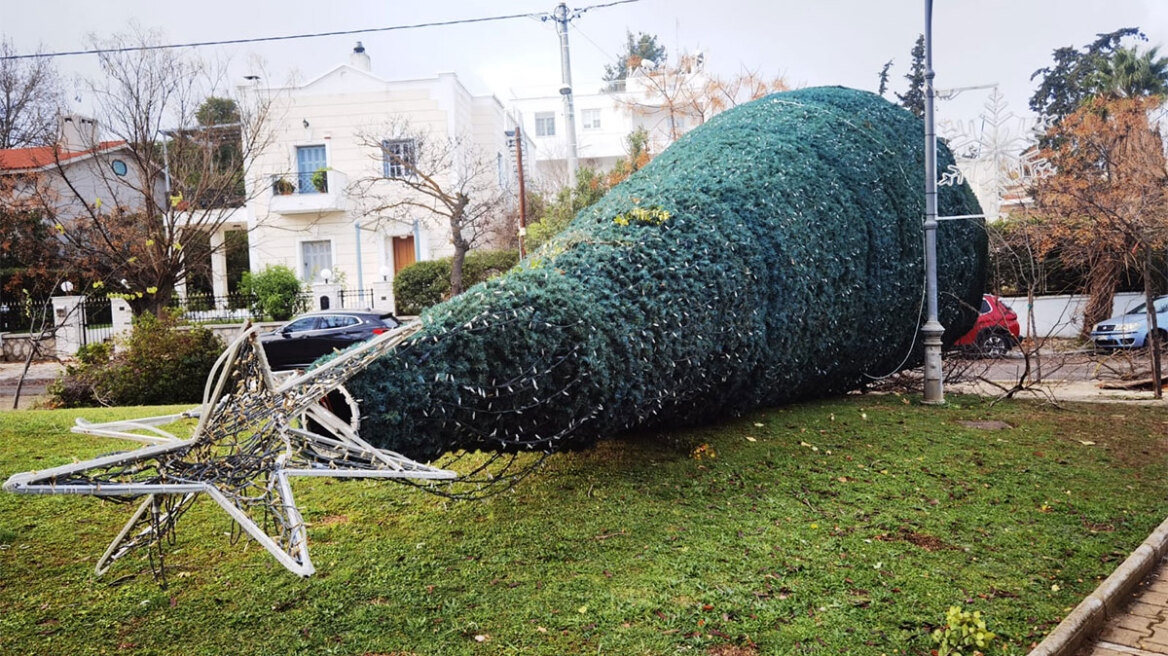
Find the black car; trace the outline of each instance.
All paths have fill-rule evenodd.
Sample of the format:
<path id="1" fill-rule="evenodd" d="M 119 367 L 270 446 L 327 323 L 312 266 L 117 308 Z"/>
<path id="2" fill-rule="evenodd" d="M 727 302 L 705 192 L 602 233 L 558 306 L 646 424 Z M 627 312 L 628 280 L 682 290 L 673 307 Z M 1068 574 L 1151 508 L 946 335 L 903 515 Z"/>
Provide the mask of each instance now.
<path id="1" fill-rule="evenodd" d="M 274 370 L 284 370 L 307 367 L 318 358 L 398 327 L 400 323 L 393 315 L 374 311 L 358 311 L 339 310 L 308 313 L 296 318 L 273 332 L 260 334 L 259 339 L 263 347 L 270 366 Z"/>

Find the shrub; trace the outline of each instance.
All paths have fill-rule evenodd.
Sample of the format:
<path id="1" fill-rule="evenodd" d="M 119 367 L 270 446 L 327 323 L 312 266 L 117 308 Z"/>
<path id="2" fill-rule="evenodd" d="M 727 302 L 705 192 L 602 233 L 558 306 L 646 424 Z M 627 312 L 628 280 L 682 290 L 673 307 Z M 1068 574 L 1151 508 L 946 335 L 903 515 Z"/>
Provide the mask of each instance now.
<path id="1" fill-rule="evenodd" d="M 559 190 L 554 199 L 533 216 L 539 216 L 538 220 L 534 221 L 527 226 L 526 248 L 528 252 L 534 251 L 565 230 L 571 221 L 579 212 L 598 201 L 610 189 L 604 177 L 591 168 L 580 168 L 577 173 L 577 182 L 575 188 L 565 187 Z"/>
<path id="2" fill-rule="evenodd" d="M 419 314 L 427 308 L 449 298 L 452 257 L 442 259 L 418 262 L 403 269 L 394 278 L 394 289 L 397 314 L 408 315 Z M 465 286 L 469 287 L 498 275 L 513 267 L 518 261 L 517 250 L 483 251 L 469 253 L 464 260 L 463 277 Z"/>
<path id="3" fill-rule="evenodd" d="M 240 289 L 243 293 L 254 296 L 253 313 L 265 316 L 275 321 L 284 321 L 306 308 L 304 302 L 300 295 L 301 284 L 295 273 L 288 267 L 280 265 L 269 265 L 260 273 L 243 272 Z"/>
<path id="4" fill-rule="evenodd" d="M 208 329 L 201 327 L 179 329 L 179 322 L 176 315 L 164 312 L 160 318 L 146 312 L 136 318 L 130 335 L 119 342 L 116 350 L 105 344 L 87 346 L 78 352 L 78 364 L 67 367 L 65 374 L 50 386 L 49 391 L 53 405 L 60 407 L 76 407 L 94 405 L 145 405 L 200 402 L 207 377 L 216 359 L 224 348 L 223 342 Z"/>
<path id="5" fill-rule="evenodd" d="M 362 429 L 376 445 L 423 460 L 453 449 L 518 451 L 579 448 L 626 429 L 693 424 L 797 399 L 843 393 L 924 358 L 919 332 L 923 291 L 924 155 L 921 120 L 874 94 L 839 88 L 817 88 L 777 94 L 726 111 L 692 131 L 576 217 L 565 231 L 514 269 L 424 312 L 421 332 L 353 378 L 347 387 L 361 403 Z M 984 287 L 986 232 L 980 220 L 943 221 L 937 235 L 940 318 L 950 343 L 973 325 L 961 307 L 978 303 Z M 944 215 L 980 214 L 975 197 L 964 184 L 939 190 L 939 210 Z M 939 171 L 954 162 L 951 153 L 939 144 Z"/>
<path id="6" fill-rule="evenodd" d="M 989 631 L 980 611 L 963 611 L 960 606 L 951 606 L 947 613 L 945 626 L 934 631 L 931 637 L 938 647 L 935 653 L 939 656 L 957 656 L 979 654 L 988 649 L 990 644 L 997 636 Z"/>

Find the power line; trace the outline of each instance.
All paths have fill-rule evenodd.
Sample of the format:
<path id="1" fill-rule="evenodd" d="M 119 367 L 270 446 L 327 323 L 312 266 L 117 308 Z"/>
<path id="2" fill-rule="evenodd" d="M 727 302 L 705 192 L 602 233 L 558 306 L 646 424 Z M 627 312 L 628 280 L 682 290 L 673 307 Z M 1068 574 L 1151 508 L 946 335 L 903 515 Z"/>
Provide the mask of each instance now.
<path id="1" fill-rule="evenodd" d="M 549 15 L 545 12 L 526 13 L 439 21 L 371 28 L 302 34 L 169 44 L 133 46 L 116 48 L 98 48 L 87 50 L 77 50 L 3 56 L 0 60 L 13 60 L 100 54 L 112 54 L 141 51 L 231 45 L 363 34 L 499 21 L 520 18 L 531 18 L 542 19 Z M 573 10 L 577 15 L 593 9 L 598 9 L 636 2 L 641 0 L 617 0 L 613 2 L 597 4 Z"/>
<path id="2" fill-rule="evenodd" d="M 594 40 L 581 30 L 578 25 L 571 25 L 572 29 L 590 43 L 594 48 L 608 59 L 614 62 L 618 61 L 619 57 L 612 54 L 601 46 Z"/>

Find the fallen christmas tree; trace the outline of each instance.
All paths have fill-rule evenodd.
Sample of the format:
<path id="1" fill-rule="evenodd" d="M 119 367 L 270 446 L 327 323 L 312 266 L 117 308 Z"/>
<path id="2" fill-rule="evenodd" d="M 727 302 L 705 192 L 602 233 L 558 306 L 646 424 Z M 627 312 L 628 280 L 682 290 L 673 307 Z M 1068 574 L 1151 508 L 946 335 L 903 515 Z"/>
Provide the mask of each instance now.
<path id="1" fill-rule="evenodd" d="M 629 428 L 692 423 L 796 399 L 841 393 L 920 361 L 922 348 L 916 334 L 923 319 L 923 155 L 921 122 L 906 111 L 870 93 L 840 88 L 817 88 L 773 95 L 723 113 L 684 137 L 640 171 L 577 216 L 566 231 L 509 272 L 425 312 L 422 332 L 354 378 L 347 387 L 359 401 L 363 433 L 374 445 L 424 460 L 454 449 L 511 451 L 577 448 Z M 986 236 L 980 221 L 944 221 L 938 233 L 940 313 L 949 341 L 970 329 L 983 290 Z M 938 205 L 943 216 L 980 213 L 969 187 L 942 188 Z M 954 160 L 943 145 L 938 156 L 941 171 Z"/>

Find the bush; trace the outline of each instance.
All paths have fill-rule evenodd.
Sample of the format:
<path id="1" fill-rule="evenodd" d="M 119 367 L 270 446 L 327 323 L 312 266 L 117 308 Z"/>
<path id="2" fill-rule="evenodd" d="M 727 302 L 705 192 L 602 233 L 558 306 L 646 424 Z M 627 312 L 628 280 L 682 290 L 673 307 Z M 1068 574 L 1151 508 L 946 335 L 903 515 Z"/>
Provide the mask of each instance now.
<path id="1" fill-rule="evenodd" d="M 284 321 L 290 319 L 293 315 L 306 309 L 304 301 L 300 296 L 301 284 L 295 273 L 290 268 L 280 265 L 269 265 L 260 273 L 243 272 L 240 289 L 244 294 L 253 295 L 256 299 L 252 308 L 253 313 L 267 317 L 275 321 Z"/>
<path id="2" fill-rule="evenodd" d="M 923 291 L 924 155 L 921 120 L 874 94 L 841 88 L 817 88 L 772 95 L 721 113 L 680 140 L 576 217 L 566 230 L 515 268 L 423 313 L 421 332 L 353 378 L 346 387 L 361 401 L 362 430 L 375 445 L 423 460 L 453 450 L 549 451 L 582 447 L 623 430 L 694 424 L 799 399 L 843 393 L 924 358 L 919 332 Z M 937 234 L 940 317 L 950 343 L 973 326 L 961 307 L 978 304 L 984 288 L 986 235 L 982 221 L 943 221 Z M 944 215 L 980 214 L 973 192 L 964 185 L 939 190 L 939 210 Z M 951 153 L 939 144 L 939 171 L 954 162 Z"/>
<path id="3" fill-rule="evenodd" d="M 418 262 L 401 270 L 394 278 L 394 293 L 397 313 L 403 315 L 416 315 L 429 307 L 449 298 L 452 257 L 442 259 Z M 469 287 L 501 274 L 514 266 L 518 260 L 518 252 L 514 250 L 486 251 L 469 253 L 464 260 L 463 277 L 465 287 Z"/>
<path id="4" fill-rule="evenodd" d="M 53 404 L 58 407 L 76 407 L 98 405 L 147 405 L 200 402 L 207 377 L 215 361 L 224 348 L 223 342 L 208 329 L 201 327 L 178 329 L 179 323 L 176 315 L 164 312 L 161 318 L 147 312 L 136 318 L 131 334 L 119 342 L 116 351 L 108 344 L 90 345 L 78 352 L 78 364 L 67 367 L 64 375 L 53 383 L 48 390 Z"/>

